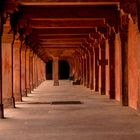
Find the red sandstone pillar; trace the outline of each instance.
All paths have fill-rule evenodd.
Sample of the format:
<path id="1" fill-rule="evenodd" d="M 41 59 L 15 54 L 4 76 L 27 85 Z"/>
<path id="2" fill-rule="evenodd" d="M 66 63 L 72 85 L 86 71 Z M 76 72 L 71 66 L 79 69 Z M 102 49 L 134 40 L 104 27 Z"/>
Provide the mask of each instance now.
<path id="1" fill-rule="evenodd" d="M 1 25 L 0 34 L 0 118 L 4 118 L 4 113 L 3 106 L 2 93 L 2 40 L 1 42 L 2 36 L 2 29 L 3 25 L 2 21 L 2 17 L 0 14 L 0 27 Z"/>
<path id="2" fill-rule="evenodd" d="M 128 21 L 128 17 L 126 14 L 122 16 L 121 27 L 122 28 L 120 33 L 121 41 L 121 51 L 122 55 L 121 53 L 122 59 L 122 97 L 121 99 L 122 105 L 127 106 L 128 106 L 128 25 L 129 19 Z"/>
<path id="3" fill-rule="evenodd" d="M 38 56 L 37 62 L 38 68 L 38 85 L 40 85 L 41 81 L 41 62 L 40 64 L 41 60 Z"/>
<path id="4" fill-rule="evenodd" d="M 103 38 L 101 42 L 100 41 L 99 54 L 99 59 L 98 63 L 99 67 L 99 92 L 101 95 L 105 95 L 105 67 L 106 63 L 105 58 L 105 41 Z"/>
<path id="5" fill-rule="evenodd" d="M 5 25 L 4 26 L 3 34 L 2 39 L 2 76 L 3 74 L 2 81 L 2 87 L 3 101 L 4 107 L 15 107 L 15 103 L 13 93 L 13 80 L 12 63 L 13 54 L 12 50 L 13 34 L 11 33 L 8 34 L 8 33 L 10 29 L 10 20 L 9 17 Z"/>
<path id="6" fill-rule="evenodd" d="M 105 86 L 106 91 L 106 95 L 109 96 L 110 96 L 110 79 L 111 81 L 110 76 L 110 61 L 109 57 L 110 59 L 109 54 L 110 54 L 109 51 L 109 42 L 107 38 L 106 41 L 105 45 L 106 43 L 105 48 L 105 57 L 108 62 L 108 66 L 107 64 L 105 68 L 106 70 L 105 74 L 106 72 L 106 88 Z"/>
<path id="7" fill-rule="evenodd" d="M 24 45 L 22 45 L 21 50 L 21 90 L 22 96 L 26 96 L 25 97 L 27 96 L 26 87 L 26 46 Z"/>
<path id="8" fill-rule="evenodd" d="M 122 51 L 122 103 L 124 106 L 128 106 L 128 44 L 127 40 L 128 36 L 127 37 L 127 32 L 124 32 L 122 33 L 121 34 Z"/>
<path id="9" fill-rule="evenodd" d="M 86 54 L 86 87 L 89 88 L 89 77 L 90 67 L 89 62 L 90 60 L 88 52 Z"/>
<path id="10" fill-rule="evenodd" d="M 30 79 L 29 77 L 30 82 L 29 80 L 30 86 L 30 90 L 33 90 L 33 52 L 30 48 L 29 57 L 29 73 Z"/>
<path id="11" fill-rule="evenodd" d="M 82 74 L 82 75 L 81 78 L 82 76 L 81 80 L 81 84 L 84 84 L 84 58 L 85 57 L 81 56 L 81 61 L 82 65 L 81 63 L 82 68 L 81 66 Z"/>
<path id="12" fill-rule="evenodd" d="M 99 59 L 99 48 L 96 46 L 94 46 L 94 91 L 99 91 L 99 87 L 98 84 L 99 82 L 98 83 L 99 77 L 99 67 L 97 63 Z"/>
<path id="13" fill-rule="evenodd" d="M 34 87 L 37 87 L 38 85 L 38 72 L 37 59 L 37 55 L 34 55 L 34 72 L 33 77 L 34 83 Z"/>
<path id="14" fill-rule="evenodd" d="M 75 74 L 75 79 L 76 79 L 80 80 L 81 78 L 81 68 L 80 70 L 81 66 L 80 57 L 79 58 L 78 53 L 75 57 L 75 61 L 76 59 L 75 64 L 76 69 Z M 76 58 L 76 56 L 77 56 L 77 57 Z"/>
<path id="15" fill-rule="evenodd" d="M 27 94 L 30 93 L 31 93 L 30 86 L 30 75 L 29 70 L 30 72 L 29 63 L 29 59 L 30 49 L 29 46 L 26 50 L 26 90 Z"/>
<path id="16" fill-rule="evenodd" d="M 74 79 L 76 79 L 77 81 L 78 77 L 78 69 L 77 71 L 78 65 L 77 67 L 78 62 L 77 61 L 78 59 L 75 55 L 74 59 L 75 57 L 74 62 Z"/>
<path id="17" fill-rule="evenodd" d="M 84 62 L 83 66 L 84 68 L 84 86 L 86 86 L 86 69 L 87 71 L 86 66 L 86 55 L 84 53 L 84 60 L 83 58 Z"/>
<path id="18" fill-rule="evenodd" d="M 73 63 L 71 59 L 69 60 L 70 70 L 70 76 L 72 79 L 73 73 Z"/>
<path id="19" fill-rule="evenodd" d="M 94 60 L 93 52 L 93 48 L 92 48 L 88 51 L 90 51 L 90 60 L 89 58 L 90 62 L 89 60 L 90 65 L 89 63 L 90 67 L 90 77 L 89 81 L 90 85 L 89 83 L 90 86 L 90 88 L 92 91 L 94 87 L 93 78 L 94 74 L 93 76 L 94 72 L 93 74 L 93 58 Z"/>
<path id="20" fill-rule="evenodd" d="M 122 91 L 122 58 L 121 54 L 122 55 L 121 51 L 121 47 L 120 34 L 118 34 L 120 33 L 116 34 L 115 39 L 115 98 L 117 101 L 121 101 Z"/>
<path id="21" fill-rule="evenodd" d="M 21 81 L 20 77 L 21 75 L 20 71 L 21 72 L 20 68 L 22 67 L 20 67 L 21 63 L 20 65 L 21 59 L 20 61 L 21 57 L 21 49 L 20 51 L 21 47 L 20 49 L 21 45 L 21 41 L 16 39 L 15 39 L 13 47 L 13 92 L 15 100 L 16 101 L 22 101 L 21 88 Z"/>
<path id="22" fill-rule="evenodd" d="M 59 67 L 58 63 L 59 59 L 58 57 L 54 57 L 53 60 L 53 74 L 54 86 L 58 86 L 59 84 L 59 71 L 58 73 L 59 68 L 57 67 Z"/>
<path id="23" fill-rule="evenodd" d="M 46 76 L 45 75 L 45 65 L 44 61 L 40 59 L 40 65 L 41 71 L 40 69 L 41 77 L 41 82 L 43 82 L 44 81 Z"/>
<path id="24" fill-rule="evenodd" d="M 81 56 L 81 84 L 83 84 L 84 73 L 83 62 L 83 56 Z"/>
<path id="25" fill-rule="evenodd" d="M 82 70 L 83 65 L 82 67 L 83 64 L 81 55 L 79 55 L 79 61 L 80 65 L 79 70 L 80 76 L 79 74 L 80 78 L 79 76 L 80 82 L 80 84 L 83 84 L 83 68 Z"/>
<path id="26" fill-rule="evenodd" d="M 109 37 L 109 65 L 110 79 L 110 88 L 109 93 L 110 99 L 115 99 L 115 32 L 113 28 Z"/>

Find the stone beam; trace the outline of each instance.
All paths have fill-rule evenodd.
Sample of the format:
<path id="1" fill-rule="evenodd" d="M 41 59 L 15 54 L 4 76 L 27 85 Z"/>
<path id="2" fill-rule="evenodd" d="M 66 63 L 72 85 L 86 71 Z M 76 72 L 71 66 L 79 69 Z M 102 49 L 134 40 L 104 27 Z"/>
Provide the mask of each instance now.
<path id="1" fill-rule="evenodd" d="M 80 44 L 42 44 L 41 48 L 67 48 L 65 47 L 70 48 L 79 48 L 80 46 Z"/>
<path id="2" fill-rule="evenodd" d="M 57 18 L 32 18 L 30 22 L 30 25 L 32 28 L 37 27 L 46 27 L 50 28 L 65 27 L 70 27 L 68 28 L 75 27 L 89 27 L 93 28 L 91 27 L 102 26 L 100 27 L 105 26 L 105 19 L 103 18 L 100 19 L 99 17 L 99 19 L 95 18 L 96 19 L 92 18 L 82 18 L 84 19 L 80 18 L 59 18 L 61 19 Z"/>
<path id="3" fill-rule="evenodd" d="M 60 34 L 58 35 L 68 34 L 70 35 L 73 34 L 71 35 L 76 34 L 88 34 L 94 32 L 95 32 L 95 28 L 72 28 L 74 29 L 68 28 L 56 28 L 58 29 L 54 28 L 53 29 L 47 28 L 33 28 L 33 34 L 39 34 L 37 35 L 41 34 L 48 35 L 54 34 L 57 35 Z"/>
<path id="4" fill-rule="evenodd" d="M 67 44 L 71 43 L 69 44 L 73 43 L 77 43 L 76 44 L 80 42 L 82 42 L 86 39 L 84 38 L 68 38 L 64 39 L 40 39 L 38 40 L 47 44 L 51 44 L 58 43 L 59 44 L 60 43 L 61 45 L 62 41 L 64 43 L 69 43 Z"/>
<path id="5" fill-rule="evenodd" d="M 88 37 L 88 34 L 48 34 L 50 35 L 46 34 L 47 35 L 43 34 L 40 34 L 36 36 L 41 39 L 83 39 Z"/>

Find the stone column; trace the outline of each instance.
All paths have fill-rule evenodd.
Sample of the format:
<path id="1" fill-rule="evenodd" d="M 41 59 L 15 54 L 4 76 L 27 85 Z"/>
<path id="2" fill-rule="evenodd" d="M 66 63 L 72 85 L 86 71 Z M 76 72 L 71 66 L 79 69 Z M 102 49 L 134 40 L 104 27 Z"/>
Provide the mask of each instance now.
<path id="1" fill-rule="evenodd" d="M 82 68 L 83 66 L 82 67 L 83 62 L 82 64 L 82 58 L 80 54 L 79 57 L 79 61 L 80 65 L 79 69 L 80 75 L 79 74 L 80 78 L 79 76 L 80 82 L 80 84 L 83 84 L 83 76 L 82 78 L 83 74 Z"/>
<path id="2" fill-rule="evenodd" d="M 75 76 L 74 76 L 76 80 L 79 80 L 80 78 L 80 72 L 81 74 L 80 67 L 80 61 L 79 56 L 75 55 Z"/>
<path id="3" fill-rule="evenodd" d="M 41 78 L 41 84 L 45 79 L 45 74 L 44 76 L 45 72 L 45 69 L 43 60 L 40 59 L 40 69 L 41 67 L 40 72 L 41 76 L 40 80 Z"/>
<path id="4" fill-rule="evenodd" d="M 86 87 L 89 88 L 89 78 L 90 68 L 89 61 L 90 61 L 89 58 L 90 60 L 89 55 L 87 51 L 86 56 Z"/>
<path id="5" fill-rule="evenodd" d="M 36 63 L 36 57 L 37 57 L 34 53 L 33 58 L 33 87 L 36 88 L 37 86 L 37 76 Z"/>
<path id="6" fill-rule="evenodd" d="M 2 76 L 3 74 L 2 81 L 2 87 L 3 101 L 4 107 L 15 107 L 15 100 L 13 94 L 13 73 L 12 69 L 13 61 L 12 62 L 13 56 L 12 44 L 13 40 L 13 35 L 12 33 L 8 33 L 11 28 L 10 27 L 10 20 L 8 17 L 6 24 L 5 23 L 2 37 Z"/>
<path id="7" fill-rule="evenodd" d="M 38 56 L 37 60 L 38 72 L 38 85 L 40 85 L 41 81 L 41 69 L 40 62 L 40 58 Z"/>
<path id="8" fill-rule="evenodd" d="M 31 93 L 30 86 L 30 75 L 29 70 L 30 72 L 29 63 L 29 59 L 30 49 L 29 46 L 26 50 L 26 90 L 27 94 L 30 93 Z"/>
<path id="9" fill-rule="evenodd" d="M 20 61 L 21 57 L 21 49 L 20 51 L 21 47 L 21 41 L 17 39 L 15 39 L 13 47 L 13 90 L 15 101 L 22 101 L 21 88 L 21 79 L 20 75 L 21 77 L 21 72 L 20 67 L 21 69 L 21 63 L 20 65 L 21 59 Z"/>
<path id="10" fill-rule="evenodd" d="M 123 21 L 122 22 L 122 30 L 120 34 L 121 40 L 121 45 L 122 51 L 121 49 L 122 55 L 122 105 L 127 106 L 128 106 L 128 23 L 129 19 L 128 19 L 127 15 L 124 15 L 123 19 L 125 20 Z"/>
<path id="11" fill-rule="evenodd" d="M 115 99 L 120 102 L 122 97 L 121 98 L 122 94 L 122 57 L 121 48 L 122 50 L 121 45 L 120 35 L 119 33 L 115 35 Z"/>
<path id="12" fill-rule="evenodd" d="M 26 62 L 26 46 L 22 45 L 21 50 L 21 90 L 22 96 L 26 97 L 27 96 L 26 87 L 26 64 L 25 66 Z"/>
<path id="13" fill-rule="evenodd" d="M 99 53 L 99 59 L 98 63 L 99 67 L 99 92 L 101 95 L 105 95 L 105 81 L 106 83 L 105 78 L 105 74 L 106 76 L 105 71 L 105 67 L 106 63 L 105 58 L 105 40 L 104 39 L 100 42 Z"/>
<path id="14" fill-rule="evenodd" d="M 29 73 L 30 79 L 29 77 L 30 82 L 29 80 L 30 86 L 30 90 L 33 90 L 33 52 L 30 48 L 29 57 Z"/>
<path id="15" fill-rule="evenodd" d="M 81 84 L 83 84 L 83 76 L 84 78 L 83 74 L 84 76 L 83 64 L 83 58 L 82 55 L 80 60 L 81 62 Z"/>
<path id="16" fill-rule="evenodd" d="M 105 45 L 106 43 L 105 48 L 105 59 L 108 61 L 108 65 L 106 65 L 106 73 L 105 71 L 106 75 L 106 88 L 105 86 L 106 91 L 106 95 L 110 97 L 110 79 L 111 81 L 110 76 L 110 58 L 109 60 L 110 56 L 109 53 L 110 55 L 109 46 L 109 42 L 107 38 L 106 40 L 106 41 Z"/>
<path id="17" fill-rule="evenodd" d="M 1 42 L 2 36 L 2 31 L 3 25 L 2 21 L 2 17 L 0 14 L 0 28 L 1 26 L 0 31 L 0 118 L 4 118 L 4 111 L 3 106 L 2 93 L 2 40 Z"/>
<path id="18" fill-rule="evenodd" d="M 39 86 L 38 85 L 38 68 L 37 61 L 38 57 L 39 56 L 35 55 L 34 62 L 34 78 L 35 82 L 34 80 L 35 84 L 35 87 Z"/>
<path id="19" fill-rule="evenodd" d="M 46 79 L 46 63 L 43 61 L 42 60 L 43 65 L 42 63 L 43 67 L 42 66 L 43 69 L 43 81 L 47 80 Z"/>
<path id="20" fill-rule="evenodd" d="M 99 81 L 98 83 L 99 77 L 99 67 L 97 61 L 98 63 L 99 57 L 99 50 L 98 46 L 94 46 L 94 91 L 99 91 L 99 85 L 98 87 L 99 83 L 98 85 Z"/>
<path id="21" fill-rule="evenodd" d="M 93 54 L 93 50 L 90 50 L 90 62 L 89 60 L 90 64 L 90 89 L 93 90 L 94 86 L 94 84 L 93 81 L 94 83 L 93 78 L 93 61 L 94 57 Z"/>
<path id="22" fill-rule="evenodd" d="M 110 79 L 110 88 L 109 93 L 110 99 L 115 99 L 115 33 L 113 29 L 112 30 L 112 31 L 109 38 L 109 65 Z"/>
<path id="23" fill-rule="evenodd" d="M 53 60 L 53 74 L 54 86 L 58 86 L 59 84 L 59 67 L 58 63 L 59 59 L 58 57 L 54 57 Z"/>
<path id="24" fill-rule="evenodd" d="M 87 72 L 86 65 L 86 54 L 84 54 L 83 64 L 84 72 L 84 86 L 86 86 L 86 70 Z"/>

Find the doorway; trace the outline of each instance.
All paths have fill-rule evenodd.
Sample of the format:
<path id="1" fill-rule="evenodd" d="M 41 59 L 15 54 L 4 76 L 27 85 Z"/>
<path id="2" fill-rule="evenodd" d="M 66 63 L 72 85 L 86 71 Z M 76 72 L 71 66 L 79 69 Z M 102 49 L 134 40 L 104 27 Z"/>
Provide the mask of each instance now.
<path id="1" fill-rule="evenodd" d="M 65 60 L 59 60 L 59 78 L 60 80 L 65 79 L 69 79 L 70 69 L 69 63 Z"/>
<path id="2" fill-rule="evenodd" d="M 48 80 L 52 80 L 52 60 L 49 60 L 46 64 L 46 79 Z"/>

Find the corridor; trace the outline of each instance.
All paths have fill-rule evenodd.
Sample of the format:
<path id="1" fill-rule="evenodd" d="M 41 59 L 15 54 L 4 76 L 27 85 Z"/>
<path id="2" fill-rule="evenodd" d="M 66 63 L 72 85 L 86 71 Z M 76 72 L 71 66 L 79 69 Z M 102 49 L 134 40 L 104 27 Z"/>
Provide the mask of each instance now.
<path id="1" fill-rule="evenodd" d="M 140 114 L 134 110 L 130 108 L 126 107 L 122 107 L 119 103 L 114 100 L 110 100 L 109 98 L 104 95 L 100 96 L 99 94 L 92 91 L 82 85 L 75 85 L 74 87 L 70 81 L 60 81 L 60 86 L 53 86 L 53 81 L 49 80 L 50 81 L 45 81 L 27 97 L 23 97 L 23 102 L 17 102 L 15 110 L 9 108 L 5 109 L 5 119 L 0 119 L 0 140 L 140 140 Z"/>

